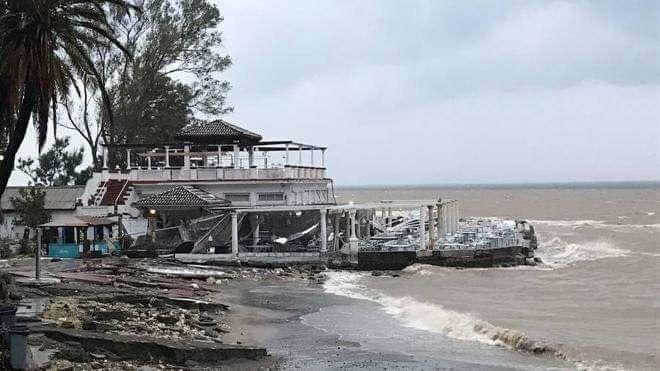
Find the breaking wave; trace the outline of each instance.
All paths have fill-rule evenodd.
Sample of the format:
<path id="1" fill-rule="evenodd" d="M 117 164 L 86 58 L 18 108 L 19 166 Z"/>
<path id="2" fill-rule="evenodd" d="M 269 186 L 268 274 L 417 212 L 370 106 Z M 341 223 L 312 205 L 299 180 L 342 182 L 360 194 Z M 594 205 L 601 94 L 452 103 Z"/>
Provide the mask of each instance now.
<path id="1" fill-rule="evenodd" d="M 551 239 L 540 243 L 539 247 L 536 251 L 536 256 L 540 257 L 544 263 L 553 267 L 563 267 L 571 265 L 578 262 L 596 260 L 606 258 L 610 258 L 627 256 L 631 251 L 622 249 L 616 247 L 609 242 L 601 241 L 589 241 L 581 243 L 567 243 L 557 236 Z"/>
<path id="2" fill-rule="evenodd" d="M 426 331 L 442 334 L 453 339 L 465 341 L 473 341 L 491 345 L 501 346 L 537 354 L 550 354 L 565 359 L 567 358 L 560 350 L 550 344 L 531 339 L 524 334 L 518 331 L 502 328 L 468 314 L 446 309 L 440 305 L 419 301 L 410 297 L 395 298 L 370 289 L 358 283 L 366 274 L 349 272 L 329 272 L 324 288 L 327 293 L 358 299 L 371 301 L 382 305 L 385 312 L 400 320 L 407 326 Z"/>

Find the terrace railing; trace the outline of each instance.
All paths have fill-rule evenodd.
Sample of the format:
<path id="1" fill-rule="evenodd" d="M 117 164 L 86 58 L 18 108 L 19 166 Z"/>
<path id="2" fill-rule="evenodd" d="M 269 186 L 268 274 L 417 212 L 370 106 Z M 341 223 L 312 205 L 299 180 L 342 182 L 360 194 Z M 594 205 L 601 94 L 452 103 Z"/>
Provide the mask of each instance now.
<path id="1" fill-rule="evenodd" d="M 220 181 L 268 180 L 283 180 L 287 179 L 318 180 L 326 178 L 326 169 L 318 167 L 292 166 L 290 165 L 279 168 L 192 168 L 191 169 L 179 168 L 144 169 L 136 168 L 119 172 L 109 172 L 106 179 L 127 179 L 133 181 Z"/>

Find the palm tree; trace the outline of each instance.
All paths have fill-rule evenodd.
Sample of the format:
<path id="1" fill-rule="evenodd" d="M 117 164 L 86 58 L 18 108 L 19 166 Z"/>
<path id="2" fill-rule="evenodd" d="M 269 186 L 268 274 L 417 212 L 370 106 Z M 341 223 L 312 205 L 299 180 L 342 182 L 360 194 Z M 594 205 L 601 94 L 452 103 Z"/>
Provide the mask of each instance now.
<path id="1" fill-rule="evenodd" d="M 57 119 L 56 103 L 67 99 L 71 87 L 79 93 L 78 82 L 85 76 L 93 76 L 92 81 L 99 90 L 110 120 L 112 116 L 108 95 L 104 88 L 104 83 L 90 56 L 90 51 L 113 44 L 126 53 L 128 52 L 115 37 L 114 32 L 108 21 L 110 11 L 129 12 L 139 9 L 125 0 L 0 0 L 0 117 L 1 133 L 7 133 L 5 153 L 0 165 L 0 197 L 4 191 L 13 169 L 16 154 L 25 136 L 31 118 L 38 132 L 39 151 L 43 147 L 48 129 L 48 123 L 52 113 L 54 133 Z"/>

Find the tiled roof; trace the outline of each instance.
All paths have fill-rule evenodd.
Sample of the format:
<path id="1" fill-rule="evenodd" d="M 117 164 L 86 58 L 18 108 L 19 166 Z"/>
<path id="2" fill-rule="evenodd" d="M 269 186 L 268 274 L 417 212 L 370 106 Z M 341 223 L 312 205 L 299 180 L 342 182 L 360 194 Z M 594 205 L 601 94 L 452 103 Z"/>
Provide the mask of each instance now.
<path id="1" fill-rule="evenodd" d="M 46 187 L 42 188 L 46 191 L 45 204 L 45 208 L 48 210 L 75 210 L 77 199 L 81 197 L 84 191 L 84 187 L 80 186 L 62 186 L 60 187 Z M 7 187 L 0 201 L 0 207 L 5 211 L 15 210 L 10 198 L 20 198 L 19 190 L 26 187 Z"/>
<path id="2" fill-rule="evenodd" d="M 259 135 L 220 119 L 213 121 L 195 120 L 178 131 L 176 135 L 177 139 L 194 141 L 199 140 L 203 140 L 206 142 L 212 140 L 216 141 L 233 142 L 233 140 L 258 142 L 263 138 Z M 217 143 L 222 144 L 222 142 Z"/>
<path id="3" fill-rule="evenodd" d="M 193 186 L 187 185 L 176 187 L 161 193 L 147 196 L 133 203 L 132 206 L 137 207 L 190 207 L 213 206 L 227 206 L 232 203 Z"/>

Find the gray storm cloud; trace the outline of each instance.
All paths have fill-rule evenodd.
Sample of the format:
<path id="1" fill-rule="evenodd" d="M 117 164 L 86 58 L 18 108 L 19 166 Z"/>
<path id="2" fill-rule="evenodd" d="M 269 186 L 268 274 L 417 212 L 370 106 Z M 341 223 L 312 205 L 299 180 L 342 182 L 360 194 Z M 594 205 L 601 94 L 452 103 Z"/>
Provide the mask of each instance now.
<path id="1" fill-rule="evenodd" d="M 469 182 L 518 182 L 615 180 L 660 180 L 660 9 L 655 1 L 546 2 L 366 1 L 217 1 L 224 17 L 225 46 L 235 63 L 226 77 L 234 85 L 229 98 L 236 110 L 228 118 L 273 140 L 289 138 L 327 145 L 330 174 L 340 184 L 391 184 Z M 22 149 L 27 153 L 37 146 L 28 140 Z M 13 183 L 23 181 L 15 175 Z"/>

